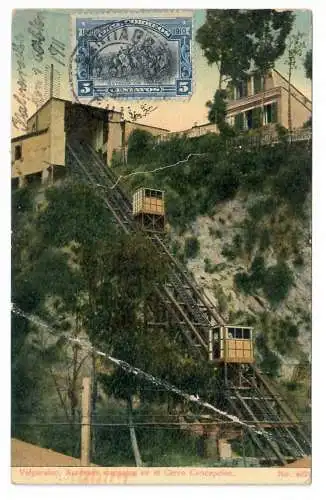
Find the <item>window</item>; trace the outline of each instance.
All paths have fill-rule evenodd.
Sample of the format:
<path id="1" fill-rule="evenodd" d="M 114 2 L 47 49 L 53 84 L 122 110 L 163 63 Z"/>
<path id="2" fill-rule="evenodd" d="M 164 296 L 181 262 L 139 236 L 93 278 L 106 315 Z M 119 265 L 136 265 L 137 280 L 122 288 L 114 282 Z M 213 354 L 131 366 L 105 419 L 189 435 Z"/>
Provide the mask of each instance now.
<path id="1" fill-rule="evenodd" d="M 262 125 L 261 120 L 262 114 L 261 107 L 258 107 L 253 109 L 252 118 L 252 128 L 258 128 Z"/>
<path id="2" fill-rule="evenodd" d="M 227 338 L 230 339 L 245 339 L 247 340 L 251 339 L 251 330 L 250 328 L 236 327 L 228 327 L 227 330 Z"/>
<path id="3" fill-rule="evenodd" d="M 272 119 L 271 105 L 270 104 L 264 107 L 264 124 L 268 124 L 271 123 Z"/>
<path id="4" fill-rule="evenodd" d="M 246 339 L 250 339 L 251 335 L 250 334 L 250 329 L 248 328 L 244 328 L 243 331 L 243 338 Z"/>
<path id="5" fill-rule="evenodd" d="M 253 110 L 250 110 L 245 113 L 245 125 L 247 129 L 252 129 L 253 127 Z"/>
<path id="6" fill-rule="evenodd" d="M 18 160 L 22 158 L 22 147 L 21 145 L 17 145 L 16 147 L 15 145 L 15 151 L 14 155 L 15 161 Z"/>
<path id="7" fill-rule="evenodd" d="M 235 328 L 228 328 L 228 333 L 227 338 L 235 338 Z"/>
<path id="8" fill-rule="evenodd" d="M 235 331 L 235 338 L 238 339 L 242 339 L 242 328 L 236 328 Z"/>
<path id="9" fill-rule="evenodd" d="M 277 102 L 274 102 L 264 107 L 264 124 L 276 123 L 277 121 Z"/>
<path id="10" fill-rule="evenodd" d="M 149 189 L 145 189 L 145 197 L 150 198 L 164 199 L 163 198 L 163 193 L 164 192 L 155 190 Z"/>
<path id="11" fill-rule="evenodd" d="M 255 75 L 254 78 L 254 94 L 261 92 L 263 90 L 262 77 L 259 75 Z"/>
<path id="12" fill-rule="evenodd" d="M 247 81 L 243 81 L 239 83 L 236 88 L 236 95 L 237 99 L 240 99 L 248 96 L 248 83 Z"/>
<path id="13" fill-rule="evenodd" d="M 235 128 L 240 131 L 242 131 L 244 128 L 244 117 L 243 113 L 240 113 L 235 116 Z"/>

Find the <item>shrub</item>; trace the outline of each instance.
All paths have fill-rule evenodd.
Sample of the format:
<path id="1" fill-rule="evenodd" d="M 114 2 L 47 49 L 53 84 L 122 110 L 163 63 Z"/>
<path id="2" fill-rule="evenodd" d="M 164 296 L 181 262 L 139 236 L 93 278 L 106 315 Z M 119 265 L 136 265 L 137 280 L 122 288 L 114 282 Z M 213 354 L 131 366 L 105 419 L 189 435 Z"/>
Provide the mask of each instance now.
<path id="1" fill-rule="evenodd" d="M 130 135 L 128 141 L 128 163 L 139 163 L 146 160 L 150 163 L 151 153 L 153 146 L 153 136 L 147 131 L 136 129 Z"/>
<path id="2" fill-rule="evenodd" d="M 200 245 L 199 241 L 197 237 L 187 237 L 185 241 L 184 253 L 185 257 L 191 259 L 196 257 L 197 256 L 200 249 Z"/>
<path id="3" fill-rule="evenodd" d="M 293 283 L 293 274 L 291 270 L 285 262 L 281 262 L 267 269 L 265 274 L 263 287 L 265 295 L 273 306 L 277 305 L 286 298 Z"/>
<path id="4" fill-rule="evenodd" d="M 226 244 L 223 248 L 221 254 L 228 260 L 234 260 L 236 257 L 236 253 L 231 243 L 231 245 Z"/>
<path id="5" fill-rule="evenodd" d="M 245 219 L 244 224 L 243 222 L 244 232 L 244 249 L 247 255 L 251 255 L 253 251 L 258 238 L 260 233 L 259 232 L 259 227 L 258 227 L 256 222 L 251 219 Z"/>
<path id="6" fill-rule="evenodd" d="M 204 261 L 205 266 L 204 267 L 204 271 L 211 274 L 219 270 L 220 268 L 220 264 L 218 264 L 214 265 L 210 260 L 209 258 L 205 258 Z"/>
<path id="7" fill-rule="evenodd" d="M 226 257 L 229 260 L 233 260 L 240 256 L 242 252 L 242 238 L 240 234 L 236 234 L 233 238 L 232 242 L 231 244 L 227 244 L 223 247 L 222 251 L 222 255 Z"/>
<path id="8" fill-rule="evenodd" d="M 252 219 L 256 221 L 257 221 L 261 220 L 264 216 L 270 214 L 274 212 L 277 206 L 277 201 L 272 197 L 268 197 L 270 198 L 260 200 L 255 203 L 248 208 L 248 212 Z"/>
<path id="9" fill-rule="evenodd" d="M 213 192 L 215 197 L 217 201 L 223 201 L 234 197 L 239 187 L 240 183 L 240 175 L 235 166 L 226 164 L 220 166 L 214 173 L 214 177 L 211 178 L 211 182 L 208 188 Z"/>
<path id="10" fill-rule="evenodd" d="M 219 284 L 218 284 L 214 286 L 213 292 L 218 304 L 218 308 L 220 313 L 223 314 L 226 312 L 228 304 L 228 299 L 225 293 L 224 292 L 223 287 Z"/>
<path id="11" fill-rule="evenodd" d="M 247 273 L 237 273 L 234 278 L 234 280 L 235 284 L 238 289 L 238 290 L 242 291 L 246 294 L 249 295 L 253 292 L 250 277 Z"/>
<path id="12" fill-rule="evenodd" d="M 268 249 L 271 243 L 270 232 L 267 228 L 264 228 L 261 233 L 260 240 L 260 249 L 262 252 Z"/>
<path id="13" fill-rule="evenodd" d="M 266 271 L 265 267 L 264 258 L 261 256 L 256 256 L 252 263 L 251 268 L 251 274 L 250 279 L 253 288 L 258 289 L 256 288 L 261 288 L 264 284 L 264 280 Z"/>
<path id="14" fill-rule="evenodd" d="M 209 227 L 209 233 L 211 237 L 216 238 L 222 238 L 222 233 L 219 229 L 215 229 L 211 227 Z"/>
<path id="15" fill-rule="evenodd" d="M 293 158 L 287 165 L 280 169 L 279 175 L 274 179 L 274 189 L 276 194 L 287 202 L 298 215 L 300 215 L 302 211 L 302 206 L 311 187 L 311 165 L 307 158 L 303 158 L 301 161 L 297 161 Z"/>
<path id="16" fill-rule="evenodd" d="M 242 248 L 242 238 L 240 234 L 236 234 L 233 239 L 233 247 L 235 251 L 238 256 L 241 254 Z"/>
<path id="17" fill-rule="evenodd" d="M 302 255 L 298 254 L 294 259 L 293 261 L 293 265 L 296 267 L 302 267 L 304 264 L 304 259 Z"/>
<path id="18" fill-rule="evenodd" d="M 33 208 L 33 190 L 28 186 L 17 189 L 12 192 L 11 206 L 12 212 L 12 223 L 14 227 L 16 220 L 18 220 L 19 215 L 23 213 L 31 212 Z"/>
<path id="19" fill-rule="evenodd" d="M 281 365 L 279 358 L 273 353 L 269 347 L 267 338 L 266 334 L 261 334 L 256 337 L 255 347 L 259 352 L 262 358 L 259 364 L 262 371 L 272 377 L 276 377 L 279 376 L 279 372 Z"/>

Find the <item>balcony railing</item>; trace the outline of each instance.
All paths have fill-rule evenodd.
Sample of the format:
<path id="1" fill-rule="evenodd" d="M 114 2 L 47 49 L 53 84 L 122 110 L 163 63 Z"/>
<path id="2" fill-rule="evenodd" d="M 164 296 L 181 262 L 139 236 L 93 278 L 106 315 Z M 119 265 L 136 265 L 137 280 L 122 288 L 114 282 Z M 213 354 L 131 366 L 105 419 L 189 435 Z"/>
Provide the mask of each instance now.
<path id="1" fill-rule="evenodd" d="M 245 97 L 240 98 L 235 100 L 228 101 L 227 106 L 227 111 L 229 112 L 242 106 L 255 104 L 262 101 L 262 99 L 267 100 L 271 98 L 278 97 L 280 96 L 282 87 L 278 86 L 268 90 L 262 91 L 258 93 Z"/>
<path id="2" fill-rule="evenodd" d="M 310 142 L 312 139 L 312 128 L 300 128 L 284 134 L 284 136 L 279 136 L 275 129 L 269 133 L 265 133 L 260 135 L 244 135 L 232 138 L 228 140 L 228 145 L 233 146 L 237 146 L 256 147 L 262 145 L 267 145 L 276 144 L 283 141 L 290 143 L 294 143 L 302 141 Z"/>

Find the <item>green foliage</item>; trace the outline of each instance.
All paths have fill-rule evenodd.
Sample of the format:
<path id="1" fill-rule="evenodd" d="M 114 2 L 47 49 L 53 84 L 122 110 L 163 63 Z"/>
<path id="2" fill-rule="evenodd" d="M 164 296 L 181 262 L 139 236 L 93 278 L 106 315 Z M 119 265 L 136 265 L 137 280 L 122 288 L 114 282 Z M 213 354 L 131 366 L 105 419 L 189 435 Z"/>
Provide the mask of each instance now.
<path id="1" fill-rule="evenodd" d="M 253 262 L 249 273 L 237 273 L 234 278 L 234 281 L 237 288 L 247 294 L 253 295 L 255 293 L 262 291 L 272 306 L 276 306 L 286 298 L 293 283 L 293 273 L 285 262 L 282 261 L 274 266 L 266 267 L 262 256 L 256 256 Z"/>
<path id="2" fill-rule="evenodd" d="M 225 244 L 222 250 L 222 255 L 228 259 L 229 260 L 233 260 L 240 256 L 242 252 L 243 248 L 243 243 L 241 235 L 237 233 L 238 234 L 235 234 L 231 243 L 232 244 Z"/>
<path id="3" fill-rule="evenodd" d="M 310 116 L 310 118 L 306 121 L 304 122 L 303 127 L 304 128 L 311 128 L 312 126 L 312 116 Z"/>
<path id="4" fill-rule="evenodd" d="M 261 220 L 265 215 L 269 215 L 276 211 L 277 206 L 277 202 L 275 198 L 271 197 L 266 197 L 268 198 L 263 198 L 259 200 L 253 204 L 248 208 L 248 213 L 253 220 L 257 222 Z"/>
<path id="5" fill-rule="evenodd" d="M 296 267 L 300 267 L 299 268 L 303 266 L 304 264 L 304 259 L 302 255 L 301 254 L 297 254 L 293 261 L 293 265 Z"/>
<path id="6" fill-rule="evenodd" d="M 198 254 L 200 249 L 200 243 L 197 237 L 189 237 L 185 239 L 184 253 L 185 257 L 191 259 L 195 258 Z"/>
<path id="7" fill-rule="evenodd" d="M 266 272 L 266 269 L 264 259 L 262 256 L 257 255 L 254 259 L 251 265 L 251 281 L 254 288 L 260 288 L 264 285 L 264 281 Z"/>
<path id="8" fill-rule="evenodd" d="M 205 258 L 204 261 L 204 271 L 210 274 L 214 273 L 221 269 L 220 266 L 220 264 L 216 264 L 214 265 L 209 258 Z"/>
<path id="9" fill-rule="evenodd" d="M 42 233 L 44 245 L 52 245 L 56 247 L 63 247 L 74 241 L 78 244 L 83 245 L 96 246 L 108 232 L 116 232 L 115 227 L 112 223 L 112 217 L 109 212 L 105 207 L 101 198 L 96 196 L 91 188 L 82 184 L 76 184 L 68 182 L 60 186 L 49 188 L 45 194 L 47 206 L 45 210 L 41 211 L 37 223 L 37 229 Z"/>
<path id="10" fill-rule="evenodd" d="M 132 164 L 139 163 L 146 160 L 150 156 L 153 145 L 153 136 L 147 131 L 136 129 L 129 135 L 128 141 L 128 163 Z"/>
<path id="11" fill-rule="evenodd" d="M 302 158 L 300 162 L 293 157 L 284 165 L 280 168 L 279 174 L 274 180 L 273 187 L 277 195 L 289 204 L 293 211 L 299 215 L 302 213 L 302 206 L 311 187 L 311 164 L 308 158 Z"/>
<path id="12" fill-rule="evenodd" d="M 255 347 L 260 355 L 262 360 L 259 363 L 261 370 L 265 373 L 274 378 L 279 376 L 281 365 L 281 361 L 277 356 L 270 348 L 267 338 L 266 334 L 261 334 L 256 337 L 255 343 Z"/>
<path id="13" fill-rule="evenodd" d="M 305 56 L 304 64 L 305 74 L 308 79 L 312 80 L 312 49 L 308 50 Z"/>
<path id="14" fill-rule="evenodd" d="M 266 296 L 272 305 L 276 306 L 278 304 L 286 298 L 293 283 L 293 273 L 285 262 L 281 262 L 272 267 L 267 268 L 266 273 L 264 279 L 263 289 Z"/>
<path id="15" fill-rule="evenodd" d="M 299 197 L 295 195 L 291 196 L 286 189 L 282 190 L 283 174 L 291 178 L 292 188 L 296 193 L 300 189 L 302 201 L 310 190 L 309 171 L 311 167 L 311 155 L 309 149 L 299 144 L 290 145 L 286 142 L 254 149 L 230 147 L 221 137 L 215 134 L 206 134 L 200 137 L 192 138 L 184 136 L 175 136 L 158 144 L 154 142 L 150 154 L 143 160 L 119 169 L 119 175 L 129 173 L 136 168 L 142 172 L 167 165 L 173 165 L 188 158 L 187 162 L 181 163 L 174 167 L 161 170 L 154 173 L 130 177 L 126 182 L 126 187 L 132 192 L 142 185 L 165 190 L 167 215 L 171 224 L 183 230 L 199 215 L 215 214 L 218 203 L 234 198 L 239 193 L 256 193 L 258 189 L 263 198 L 269 199 L 261 209 L 268 215 L 281 201 L 294 207 L 296 215 L 300 216 L 300 209 L 294 206 Z M 259 241 L 259 232 L 256 231 L 255 244 Z M 198 156 L 188 156 L 194 153 Z"/>
<path id="16" fill-rule="evenodd" d="M 210 227 L 208 228 L 209 234 L 212 238 L 222 238 L 222 231 L 218 229 L 212 228 L 214 227 Z"/>
<path id="17" fill-rule="evenodd" d="M 225 293 L 222 286 L 219 284 L 215 284 L 214 289 L 213 287 L 213 292 L 217 302 L 219 312 L 223 315 L 227 311 L 228 305 L 228 298 Z"/>
<path id="18" fill-rule="evenodd" d="M 232 137 L 236 135 L 234 130 L 225 122 L 227 112 L 226 99 L 227 95 L 225 90 L 217 90 L 215 93 L 213 102 L 209 101 L 205 104 L 209 109 L 208 118 L 211 123 L 215 123 L 219 130 L 222 137 Z"/>
<path id="19" fill-rule="evenodd" d="M 236 256 L 236 252 L 233 247 L 232 244 L 225 244 L 221 252 L 222 254 L 226 259 L 231 261 L 236 259 L 237 255 Z"/>
<path id="20" fill-rule="evenodd" d="M 260 237 L 260 251 L 263 252 L 269 248 L 271 244 L 270 232 L 269 229 L 265 228 L 263 228 Z"/>
<path id="21" fill-rule="evenodd" d="M 11 214 L 12 218 L 12 225 L 15 226 L 17 219 L 21 214 L 31 212 L 33 208 L 33 190 L 29 187 L 22 187 L 24 188 L 17 189 L 12 192 Z"/>
<path id="22" fill-rule="evenodd" d="M 244 78 L 246 74 L 253 66 L 262 73 L 273 67 L 274 63 L 283 53 L 285 49 L 285 41 L 292 28 L 294 16 L 292 12 L 288 11 L 280 12 L 268 9 L 262 10 L 232 10 L 227 9 L 223 10 L 207 10 L 205 23 L 197 31 L 196 39 L 199 43 L 209 64 L 217 64 L 222 77 L 227 77 L 236 82 Z"/>
<path id="23" fill-rule="evenodd" d="M 277 123 L 275 127 L 276 129 L 277 134 L 279 139 L 284 138 L 288 133 L 288 132 L 287 128 L 278 123 Z"/>
<path id="24" fill-rule="evenodd" d="M 291 34 L 287 41 L 286 63 L 288 65 L 289 77 L 290 81 L 292 70 L 297 68 L 297 59 L 301 57 L 306 46 L 304 39 L 304 34 L 300 32 L 295 33 Z"/>
<path id="25" fill-rule="evenodd" d="M 295 342 L 298 337 L 299 333 L 298 328 L 292 321 L 285 319 L 280 319 L 279 321 L 275 321 L 272 325 L 271 340 L 275 349 L 281 354 L 284 355 L 289 354 L 293 348 Z"/>

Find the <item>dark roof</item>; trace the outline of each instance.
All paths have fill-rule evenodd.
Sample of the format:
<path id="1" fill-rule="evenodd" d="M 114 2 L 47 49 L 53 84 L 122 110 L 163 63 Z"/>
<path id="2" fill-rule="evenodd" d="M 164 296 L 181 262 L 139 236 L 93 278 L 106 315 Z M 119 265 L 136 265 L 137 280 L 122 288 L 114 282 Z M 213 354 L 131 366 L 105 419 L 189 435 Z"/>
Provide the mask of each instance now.
<path id="1" fill-rule="evenodd" d="M 51 100 L 55 100 L 71 104 L 72 105 L 80 105 L 84 107 L 90 108 L 94 110 L 95 109 L 105 112 L 106 112 L 110 111 L 105 108 L 98 107 L 76 102 L 76 103 L 69 100 L 55 97 L 50 97 L 47 101 L 43 103 L 41 107 L 36 110 L 28 119 L 27 122 L 28 122 L 46 106 Z M 114 113 L 121 114 L 121 112 L 114 110 Z"/>
<path id="2" fill-rule="evenodd" d="M 15 137 L 11 139 L 11 142 L 17 142 L 35 136 L 41 135 L 47 132 L 48 130 L 48 128 L 32 132 L 22 135 Z"/>
<path id="3" fill-rule="evenodd" d="M 291 87 L 293 88 L 300 94 L 308 101 L 311 103 L 311 100 L 302 92 L 291 82 Z M 281 73 L 278 70 L 274 69 L 275 72 L 284 80 L 288 83 L 289 83 L 288 79 Z"/>
<path id="4" fill-rule="evenodd" d="M 144 124 L 136 122 L 131 121 L 129 120 L 125 120 L 126 123 L 129 123 L 142 126 L 143 127 L 153 128 L 156 129 L 161 130 L 166 132 L 170 132 L 170 130 L 168 129 L 163 128 L 155 126 L 155 125 Z"/>

